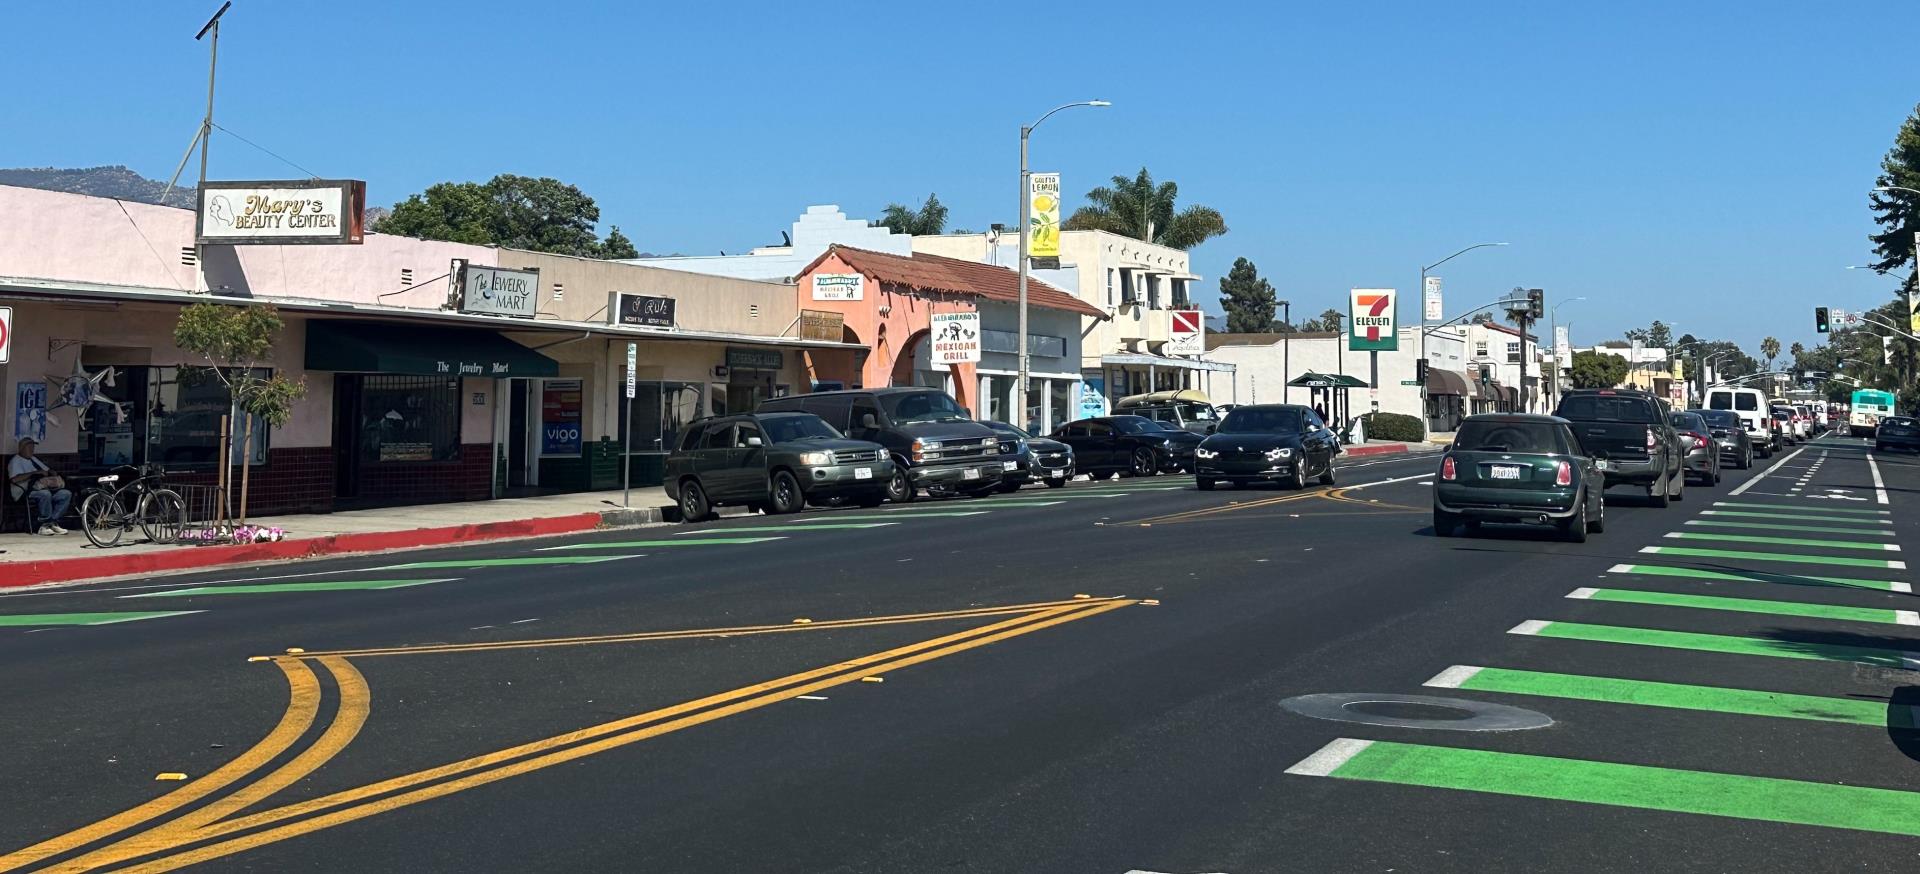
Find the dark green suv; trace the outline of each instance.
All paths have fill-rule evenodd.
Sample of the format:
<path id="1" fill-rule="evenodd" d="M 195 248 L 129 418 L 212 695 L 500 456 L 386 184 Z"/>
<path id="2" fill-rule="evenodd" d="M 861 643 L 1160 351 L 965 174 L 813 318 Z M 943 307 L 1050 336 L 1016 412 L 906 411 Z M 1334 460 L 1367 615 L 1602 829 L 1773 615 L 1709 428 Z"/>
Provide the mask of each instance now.
<path id="1" fill-rule="evenodd" d="M 817 416 L 806 413 L 760 413 L 702 419 L 690 424 L 665 464 L 664 487 L 686 522 L 708 519 L 715 505 L 744 505 L 774 514 L 796 512 L 809 503 L 844 497 L 864 507 L 878 506 L 886 499 L 886 485 L 894 475 L 893 464 L 882 447 L 872 442 L 848 439 Z"/>

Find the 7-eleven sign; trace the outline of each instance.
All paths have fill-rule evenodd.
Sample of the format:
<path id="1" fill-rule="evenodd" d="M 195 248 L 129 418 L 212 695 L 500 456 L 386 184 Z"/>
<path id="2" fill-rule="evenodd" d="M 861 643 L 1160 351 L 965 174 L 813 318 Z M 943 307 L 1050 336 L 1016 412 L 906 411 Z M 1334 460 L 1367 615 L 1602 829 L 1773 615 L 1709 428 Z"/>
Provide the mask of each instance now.
<path id="1" fill-rule="evenodd" d="M 1165 350 L 1168 354 L 1179 355 L 1197 355 L 1205 352 L 1204 320 L 1202 310 L 1174 310 L 1169 312 L 1170 318 L 1169 337 Z"/>
<path id="2" fill-rule="evenodd" d="M 1349 351 L 1398 351 L 1396 306 L 1397 294 L 1394 289 L 1352 289 L 1350 293 L 1349 324 Z"/>

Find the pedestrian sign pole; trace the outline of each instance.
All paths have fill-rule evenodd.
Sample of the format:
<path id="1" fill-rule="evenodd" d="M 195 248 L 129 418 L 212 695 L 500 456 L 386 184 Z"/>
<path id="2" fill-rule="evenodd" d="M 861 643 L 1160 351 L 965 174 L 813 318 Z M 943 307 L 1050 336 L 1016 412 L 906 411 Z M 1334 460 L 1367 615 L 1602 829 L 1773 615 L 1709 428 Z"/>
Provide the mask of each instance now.
<path id="1" fill-rule="evenodd" d="M 627 407 L 626 424 L 624 436 L 623 467 L 623 508 L 630 509 L 631 477 L 631 444 L 633 425 L 632 401 L 636 395 L 637 377 L 637 343 L 629 342 L 626 348 L 625 403 Z"/>

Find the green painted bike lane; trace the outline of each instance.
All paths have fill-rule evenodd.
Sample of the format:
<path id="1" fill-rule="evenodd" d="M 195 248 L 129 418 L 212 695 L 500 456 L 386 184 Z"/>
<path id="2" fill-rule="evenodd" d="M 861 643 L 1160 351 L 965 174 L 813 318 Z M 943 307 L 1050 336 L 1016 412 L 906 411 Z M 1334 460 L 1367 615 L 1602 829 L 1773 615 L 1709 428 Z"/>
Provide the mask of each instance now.
<path id="1" fill-rule="evenodd" d="M 1874 727 L 1912 729 L 1917 727 L 1913 706 L 1890 706 L 1880 701 L 1607 677 L 1487 667 L 1455 665 L 1423 684 L 1428 687 L 1582 700 L 1629 705 L 1755 716 L 1844 723 Z"/>

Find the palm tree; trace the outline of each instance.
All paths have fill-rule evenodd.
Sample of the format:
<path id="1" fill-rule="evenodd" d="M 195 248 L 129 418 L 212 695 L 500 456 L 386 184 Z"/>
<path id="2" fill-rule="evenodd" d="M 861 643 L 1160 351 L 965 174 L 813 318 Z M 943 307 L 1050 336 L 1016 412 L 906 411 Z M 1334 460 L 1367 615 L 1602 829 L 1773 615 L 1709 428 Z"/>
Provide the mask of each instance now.
<path id="1" fill-rule="evenodd" d="M 1760 346 L 1760 351 L 1767 364 L 1767 370 L 1773 370 L 1775 361 L 1781 350 L 1781 343 L 1776 337 L 1769 336 L 1762 339 Z"/>
<path id="2" fill-rule="evenodd" d="M 1087 193 L 1088 204 L 1078 208 L 1062 227 L 1067 230 L 1103 230 L 1181 250 L 1187 250 L 1228 230 L 1220 213 L 1210 207 L 1195 205 L 1176 211 L 1177 185 L 1172 182 L 1155 183 L 1144 166 L 1135 178 L 1116 175 L 1112 179 L 1112 187 L 1096 187 Z"/>
<path id="3" fill-rule="evenodd" d="M 918 210 L 899 204 L 889 204 L 875 225 L 886 227 L 896 234 L 923 235 L 938 235 L 944 231 L 949 209 L 939 202 L 936 194 L 930 194 L 924 204 Z"/>

